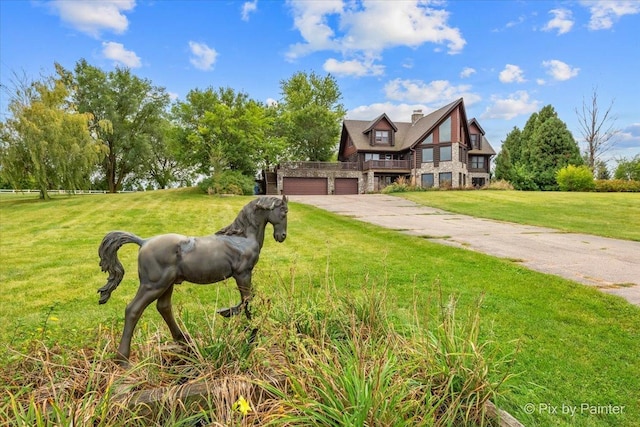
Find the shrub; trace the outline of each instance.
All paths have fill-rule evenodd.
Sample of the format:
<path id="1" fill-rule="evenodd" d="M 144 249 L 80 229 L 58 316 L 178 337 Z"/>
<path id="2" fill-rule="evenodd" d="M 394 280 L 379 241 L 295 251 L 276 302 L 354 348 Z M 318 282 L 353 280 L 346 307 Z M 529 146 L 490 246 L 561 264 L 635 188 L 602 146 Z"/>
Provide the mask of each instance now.
<path id="1" fill-rule="evenodd" d="M 595 191 L 600 192 L 640 192 L 640 181 L 617 179 L 611 180 L 595 180 Z"/>
<path id="2" fill-rule="evenodd" d="M 483 189 L 494 190 L 514 190 L 514 189 L 513 185 L 509 182 L 505 180 L 502 179 L 500 180 L 491 181 L 488 186 L 483 187 Z"/>
<path id="3" fill-rule="evenodd" d="M 556 172 L 556 180 L 561 191 L 592 191 L 595 187 L 592 171 L 586 166 L 580 166 L 568 165 Z"/>
<path id="4" fill-rule="evenodd" d="M 380 191 L 385 194 L 398 192 L 417 191 L 421 191 L 423 188 L 413 185 L 411 185 L 408 180 L 404 177 L 398 177 L 394 183 L 385 187 Z"/>
<path id="5" fill-rule="evenodd" d="M 227 170 L 213 175 L 213 177 L 204 179 L 198 185 L 203 191 L 209 194 L 223 194 L 246 195 L 253 195 L 254 180 L 238 171 Z"/>

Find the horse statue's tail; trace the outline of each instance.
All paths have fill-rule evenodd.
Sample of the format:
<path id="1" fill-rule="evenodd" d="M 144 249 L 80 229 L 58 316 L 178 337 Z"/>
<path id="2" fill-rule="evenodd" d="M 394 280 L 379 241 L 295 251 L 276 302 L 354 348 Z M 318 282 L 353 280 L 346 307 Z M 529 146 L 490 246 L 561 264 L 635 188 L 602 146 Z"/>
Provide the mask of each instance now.
<path id="1" fill-rule="evenodd" d="M 128 232 L 118 231 L 113 231 L 106 234 L 101 243 L 98 252 L 100 259 L 100 265 L 103 272 L 109 272 L 109 277 L 106 284 L 97 291 L 100 295 L 99 305 L 107 302 L 113 292 L 120 283 L 125 273 L 124 268 L 117 256 L 117 252 L 122 245 L 129 243 L 135 243 L 141 246 L 144 244 L 145 240 L 134 234 Z"/>

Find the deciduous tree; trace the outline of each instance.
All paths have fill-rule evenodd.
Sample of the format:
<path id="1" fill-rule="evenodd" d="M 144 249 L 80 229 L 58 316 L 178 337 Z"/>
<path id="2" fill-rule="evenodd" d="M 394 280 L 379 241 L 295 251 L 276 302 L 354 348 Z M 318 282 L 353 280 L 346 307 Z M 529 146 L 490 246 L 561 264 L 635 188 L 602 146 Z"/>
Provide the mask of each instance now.
<path id="1" fill-rule="evenodd" d="M 578 118 L 579 129 L 582 137 L 586 144 L 584 152 L 586 163 L 594 173 L 598 161 L 600 157 L 614 147 L 615 135 L 620 132 L 615 126 L 616 119 L 612 112 L 614 101 L 612 100 L 608 107 L 602 112 L 598 102 L 597 88 L 594 88 L 589 100 L 583 100 L 582 107 L 579 111 L 576 107 L 575 111 Z"/>
<path id="2" fill-rule="evenodd" d="M 253 178 L 266 157 L 273 156 L 271 132 L 273 117 L 268 114 L 266 106 L 249 98 L 247 94 L 240 92 L 236 93 L 232 88 L 220 88 L 216 90 L 209 88 L 205 90 L 196 89 L 189 92 L 185 101 L 176 103 L 172 110 L 176 126 L 180 128 L 178 138 L 182 148 L 182 155 L 186 162 L 196 166 L 198 172 L 206 175 L 227 170 L 240 171 L 243 175 Z"/>
<path id="3" fill-rule="evenodd" d="M 68 78 L 74 86 L 73 98 L 80 112 L 90 113 L 90 131 L 96 140 L 103 141 L 109 149 L 102 166 L 102 172 L 108 191 L 113 192 L 120 190 L 127 179 L 139 179 L 147 175 L 143 165 L 148 164 L 152 151 L 150 146 L 169 105 L 169 96 L 163 88 L 153 86 L 149 80 L 139 78 L 126 68 L 117 68 L 113 71 L 105 72 L 98 68 L 90 65 L 84 59 L 77 62 L 73 73 L 67 72 Z"/>
<path id="4" fill-rule="evenodd" d="M 90 136 L 88 124 L 91 119 L 90 113 L 78 113 L 76 106 L 69 99 L 69 91 L 63 78 L 47 77 L 42 80 L 29 83 L 25 82 L 17 88 L 9 104 L 10 117 L 0 126 L 0 169 L 5 179 L 18 188 L 27 181 L 40 190 L 41 198 L 49 199 L 48 191 L 54 189 L 72 190 L 86 188 L 89 182 L 89 176 L 95 165 L 105 153 L 105 147 Z"/>
<path id="5" fill-rule="evenodd" d="M 293 159 L 313 161 L 328 161 L 335 151 L 340 133 L 341 122 L 346 112 L 340 101 L 342 96 L 336 81 L 331 75 L 319 76 L 313 72 L 309 74 L 302 72 L 297 72 L 290 79 L 281 81 L 281 87 L 283 98 L 279 106 L 281 113 L 281 125 L 285 131 L 288 149 Z"/>

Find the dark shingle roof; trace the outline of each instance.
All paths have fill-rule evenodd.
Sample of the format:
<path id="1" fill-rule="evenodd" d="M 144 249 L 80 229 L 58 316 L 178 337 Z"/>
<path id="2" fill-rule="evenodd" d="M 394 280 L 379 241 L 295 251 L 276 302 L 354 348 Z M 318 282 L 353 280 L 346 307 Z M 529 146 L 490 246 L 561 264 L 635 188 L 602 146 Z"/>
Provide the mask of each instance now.
<path id="1" fill-rule="evenodd" d="M 394 122 L 384 113 L 370 121 L 358 120 L 344 120 L 343 125 L 351 138 L 355 147 L 358 151 L 395 152 L 407 150 L 418 143 L 425 137 L 460 104 L 464 101 L 461 98 L 418 119 L 415 123 L 405 122 Z M 368 134 L 380 120 L 387 120 L 395 131 L 395 146 L 385 145 L 387 146 L 379 145 L 371 146 L 369 143 L 369 138 Z M 495 155 L 495 152 L 488 141 L 484 136 L 484 131 L 474 117 L 468 124 L 475 123 L 482 132 L 482 144 L 480 150 L 470 150 L 470 154 L 482 154 Z"/>
<path id="2" fill-rule="evenodd" d="M 351 137 L 355 146 L 358 151 L 364 151 L 373 150 L 378 152 L 383 151 L 387 151 L 391 152 L 402 151 L 409 148 L 425 136 L 460 103 L 463 102 L 461 98 L 437 110 L 422 117 L 414 123 L 404 122 L 393 122 L 388 118 L 386 114 L 382 114 L 372 121 L 354 120 L 344 120 L 343 124 Z M 370 145 L 367 133 L 383 118 L 386 118 L 389 122 L 396 130 L 394 146 L 386 146 L 376 145 L 375 147 Z"/>

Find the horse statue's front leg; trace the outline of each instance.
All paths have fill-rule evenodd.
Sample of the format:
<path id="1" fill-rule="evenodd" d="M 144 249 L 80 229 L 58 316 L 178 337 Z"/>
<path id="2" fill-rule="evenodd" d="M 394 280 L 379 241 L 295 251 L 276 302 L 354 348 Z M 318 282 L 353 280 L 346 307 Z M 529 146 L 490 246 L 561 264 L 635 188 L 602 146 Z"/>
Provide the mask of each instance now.
<path id="1" fill-rule="evenodd" d="M 240 314 L 244 310 L 247 319 L 251 320 L 251 314 L 249 308 L 249 303 L 252 297 L 251 287 L 251 272 L 242 274 L 234 276 L 241 296 L 241 302 L 237 305 L 233 307 L 218 310 L 217 313 L 227 318 L 233 316 Z"/>

